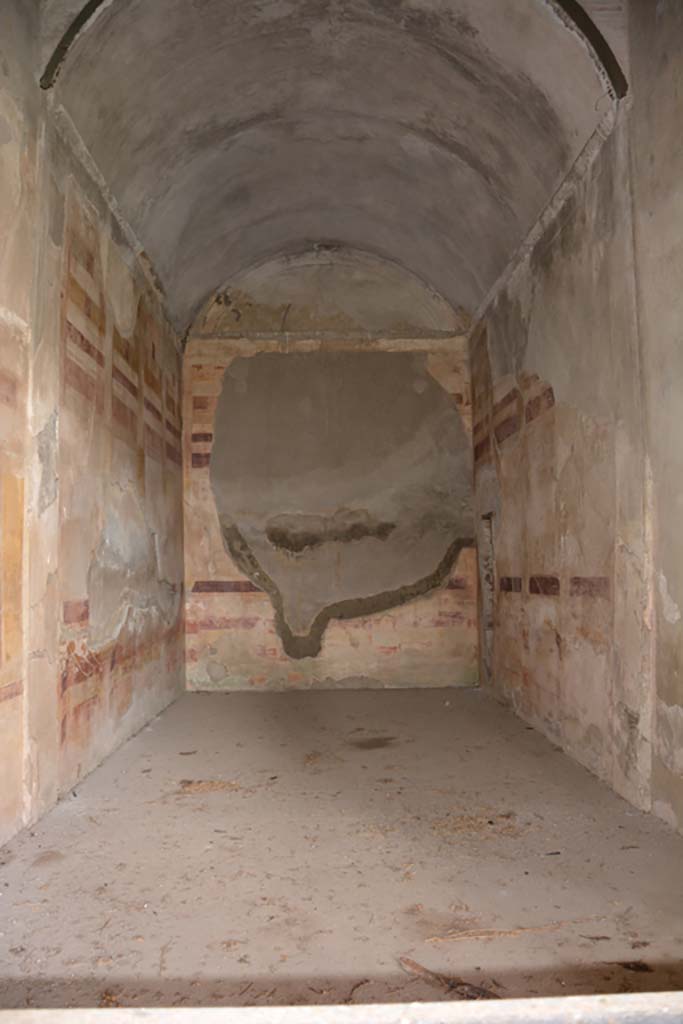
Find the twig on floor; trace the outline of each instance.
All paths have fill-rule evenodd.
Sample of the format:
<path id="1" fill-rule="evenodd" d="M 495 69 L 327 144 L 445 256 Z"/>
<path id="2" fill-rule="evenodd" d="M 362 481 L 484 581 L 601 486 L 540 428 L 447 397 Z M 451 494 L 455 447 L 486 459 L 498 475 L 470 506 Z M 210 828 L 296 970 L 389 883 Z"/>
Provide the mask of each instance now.
<path id="1" fill-rule="evenodd" d="M 422 979 L 427 983 L 453 994 L 464 1000 L 475 1000 L 496 999 L 501 998 L 495 993 L 482 987 L 469 984 L 462 979 L 452 977 L 435 972 L 427 968 L 410 958 L 406 957 L 399 957 L 399 963 L 404 971 Z"/>
<path id="2" fill-rule="evenodd" d="M 444 942 L 467 940 L 485 940 L 506 937 L 517 937 L 522 935 L 552 931 L 565 927 L 598 920 L 605 920 L 601 917 L 591 917 L 587 918 L 563 920 L 539 926 L 520 927 L 513 929 L 497 929 L 489 928 L 483 929 L 451 930 L 442 935 L 430 936 L 426 941 L 433 944 Z"/>
<path id="3" fill-rule="evenodd" d="M 360 988 L 368 983 L 369 979 L 365 978 L 354 984 L 351 989 L 347 997 L 343 1001 L 344 1004 L 350 1004 L 356 991 Z"/>

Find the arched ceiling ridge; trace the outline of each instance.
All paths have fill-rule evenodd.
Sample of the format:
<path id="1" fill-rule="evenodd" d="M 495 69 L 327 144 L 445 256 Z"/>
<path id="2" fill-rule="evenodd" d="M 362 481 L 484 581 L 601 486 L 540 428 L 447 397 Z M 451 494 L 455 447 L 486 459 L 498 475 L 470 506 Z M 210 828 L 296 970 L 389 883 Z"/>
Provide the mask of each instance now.
<path id="1" fill-rule="evenodd" d="M 66 9 L 61 18 L 55 17 L 51 26 L 52 31 L 44 42 L 48 48 L 45 63 L 40 76 L 40 84 L 43 89 L 52 89 L 72 47 L 102 13 L 115 4 L 118 12 L 127 0 L 71 0 L 67 0 Z M 593 53 L 596 62 L 601 68 L 616 96 L 621 99 L 628 92 L 628 82 L 619 61 L 610 44 L 585 7 L 577 0 L 541 0 L 554 9 L 570 30 L 577 32 Z M 50 9 L 50 2 L 43 1 L 43 11 Z M 52 6 L 57 8 L 59 3 L 53 2 Z"/>
<path id="2" fill-rule="evenodd" d="M 163 7 L 140 0 L 42 0 L 47 21 L 59 40 L 46 64 L 41 85 L 56 88 L 55 100 L 66 110 L 125 217 L 154 264 L 168 298 L 169 312 L 181 331 L 214 290 L 262 253 L 286 247 L 292 239 L 330 240 L 380 253 L 432 283 L 455 307 L 475 308 L 532 226 L 623 87 L 591 20 L 574 0 L 358 0 L 166 0 Z"/>
<path id="3" fill-rule="evenodd" d="M 361 332 L 388 335 L 404 334 L 408 327 L 418 336 L 465 333 L 471 324 L 463 310 L 456 310 L 427 282 L 395 261 L 371 251 L 331 242 L 314 243 L 300 239 L 263 256 L 214 291 L 199 310 L 192 326 L 194 337 L 214 338 L 219 336 L 282 331 L 286 325 L 288 333 L 305 333 L 311 325 L 327 334 Z"/>

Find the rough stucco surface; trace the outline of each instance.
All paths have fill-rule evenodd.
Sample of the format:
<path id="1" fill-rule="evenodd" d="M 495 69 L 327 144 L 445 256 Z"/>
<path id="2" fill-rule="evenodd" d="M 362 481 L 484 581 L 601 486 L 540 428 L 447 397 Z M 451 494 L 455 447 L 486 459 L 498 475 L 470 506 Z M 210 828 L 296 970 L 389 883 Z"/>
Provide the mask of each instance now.
<path id="1" fill-rule="evenodd" d="M 0 844 L 22 823 L 24 810 L 23 775 L 26 747 L 23 722 L 26 709 L 25 602 L 27 592 L 25 515 L 27 487 L 28 439 L 28 373 L 31 339 L 31 301 L 35 252 L 31 248 L 37 213 L 37 111 L 30 98 L 32 84 L 28 72 L 32 58 L 30 41 L 37 28 L 26 9 L 21 13 L 12 2 L 0 8 Z"/>
<path id="2" fill-rule="evenodd" d="M 467 358 L 463 339 L 362 342 L 355 340 L 289 342 L 290 354 L 282 356 L 279 340 L 191 339 L 185 357 L 185 532 L 188 686 L 197 689 L 331 685 L 450 685 L 477 679 L 476 566 L 471 547 L 459 550 L 471 535 L 471 484 Z M 304 658 L 298 637 L 286 637 L 259 571 L 277 582 L 278 594 L 270 593 L 292 632 L 304 637 L 317 616 L 337 605 L 335 615 Z M 236 522 L 258 564 L 254 567 L 235 543 L 226 545 L 225 535 Z M 362 600 L 382 596 L 377 606 Z M 412 587 L 430 577 L 425 587 Z"/>
<path id="3" fill-rule="evenodd" d="M 140 0 L 116 0 L 104 6 L 70 49 L 55 87 L 55 100 L 65 108 L 160 276 L 175 323 L 184 329 L 208 295 L 245 268 L 311 241 L 338 242 L 391 258 L 432 283 L 453 305 L 473 309 L 486 293 L 613 102 L 592 51 L 552 3 L 541 0 L 459 0 L 445 5 L 438 0 L 302 0 L 249 4 L 233 0 L 166 0 L 162 19 L 156 5 Z M 63 24 L 64 0 L 44 5 L 46 32 Z"/>
<path id="4" fill-rule="evenodd" d="M 632 137 L 636 231 L 636 254 L 648 421 L 648 441 L 654 502 L 654 556 L 656 627 L 656 698 L 653 761 L 653 809 L 671 822 L 683 828 L 683 631 L 680 624 L 683 605 L 683 555 L 681 547 L 681 482 L 683 478 L 683 449 L 680 426 L 683 421 L 683 349 L 681 345 L 683 250 L 683 195 L 681 188 L 683 157 L 680 142 L 680 105 L 683 88 L 683 10 L 677 0 L 661 0 L 655 5 L 635 0 L 631 3 L 632 67 L 634 82 L 633 132 Z"/>
<path id="5" fill-rule="evenodd" d="M 633 262 L 627 125 L 623 117 L 572 195 L 549 224 L 534 249 L 496 299 L 474 339 L 472 355 L 476 508 L 479 516 L 492 513 L 494 561 L 493 627 L 487 653 L 490 682 L 508 696 L 517 710 L 639 806 L 649 807 L 651 740 L 650 583 L 646 507 L 646 477 Z"/>
<path id="6" fill-rule="evenodd" d="M 172 699 L 182 687 L 182 483 L 180 441 L 180 362 L 174 336 L 129 254 L 116 244 L 107 225 L 73 184 L 65 198 L 64 299 L 61 328 L 58 476 L 59 480 L 59 572 L 60 620 L 58 719 L 60 727 L 58 769 L 60 789 L 67 787 Z"/>
<path id="7" fill-rule="evenodd" d="M 29 4 L 8 3 L 0 11 L 0 772 L 0 841 L 47 810 L 63 792 L 179 693 L 183 684 L 180 363 L 175 336 L 96 184 L 51 124 L 33 74 L 35 59 L 28 41 L 38 39 Z"/>
<path id="8" fill-rule="evenodd" d="M 334 336 L 398 335 L 405 338 L 438 333 L 462 333 L 470 323 L 464 312 L 457 312 L 422 281 L 391 262 L 340 246 L 315 246 L 299 253 L 273 260 L 239 275 L 220 291 L 204 312 L 192 334 L 208 337 L 232 335 L 267 334 Z"/>

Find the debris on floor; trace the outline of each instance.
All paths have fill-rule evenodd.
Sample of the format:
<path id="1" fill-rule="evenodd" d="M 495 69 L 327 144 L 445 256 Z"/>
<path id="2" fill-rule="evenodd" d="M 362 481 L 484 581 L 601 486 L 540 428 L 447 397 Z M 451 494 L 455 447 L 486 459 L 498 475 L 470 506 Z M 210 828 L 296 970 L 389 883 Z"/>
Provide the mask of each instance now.
<path id="1" fill-rule="evenodd" d="M 109 1006 L 258 1005 L 410 1002 L 683 988 L 683 897 L 680 884 L 683 840 L 658 820 L 635 810 L 480 691 L 448 691 L 449 716 L 443 714 L 444 691 L 346 691 L 298 693 L 191 694 L 184 696 L 79 784 L 79 800 L 66 799 L 2 850 L 0 861 L 0 1006 Z M 348 747 L 353 737 L 401 737 L 389 749 Z M 647 963 L 635 957 L 647 946 Z"/>
<path id="2" fill-rule="evenodd" d="M 473 985 L 462 980 L 433 971 L 427 968 L 408 957 L 400 957 L 399 962 L 402 968 L 408 973 L 423 979 L 429 983 L 450 993 L 461 999 L 466 1000 L 496 999 L 500 998 L 496 993 L 482 987 Z"/>

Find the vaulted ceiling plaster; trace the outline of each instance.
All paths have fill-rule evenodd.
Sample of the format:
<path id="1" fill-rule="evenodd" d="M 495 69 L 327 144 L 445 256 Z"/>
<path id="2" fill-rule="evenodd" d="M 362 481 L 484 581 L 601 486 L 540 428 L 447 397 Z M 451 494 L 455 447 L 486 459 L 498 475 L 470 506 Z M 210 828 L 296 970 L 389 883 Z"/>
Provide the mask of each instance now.
<path id="1" fill-rule="evenodd" d="M 615 90 L 594 50 L 564 11 L 571 0 L 245 0 L 106 0 L 90 2 L 91 14 L 66 50 L 54 86 L 55 100 L 66 110 L 158 274 L 177 325 L 185 329 L 207 296 L 248 267 L 319 242 L 350 246 L 397 262 L 430 284 L 455 306 L 472 310 L 485 295 L 612 104 Z M 44 53 L 48 54 L 82 7 L 71 0 L 44 0 Z"/>

